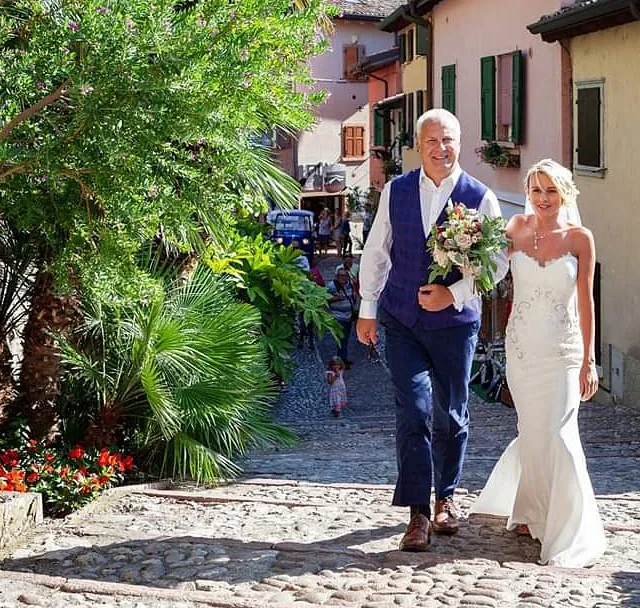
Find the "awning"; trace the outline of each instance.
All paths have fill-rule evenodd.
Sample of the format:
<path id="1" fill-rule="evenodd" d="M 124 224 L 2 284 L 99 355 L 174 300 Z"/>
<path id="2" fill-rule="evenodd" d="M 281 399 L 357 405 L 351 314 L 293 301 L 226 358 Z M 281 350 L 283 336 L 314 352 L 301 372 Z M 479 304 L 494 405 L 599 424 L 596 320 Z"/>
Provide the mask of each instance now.
<path id="1" fill-rule="evenodd" d="M 385 109 L 402 108 L 404 101 L 404 93 L 401 93 L 385 98 L 373 104 L 374 110 L 378 109 L 382 110 Z"/>
<path id="2" fill-rule="evenodd" d="M 338 192 L 316 191 L 301 191 L 300 197 L 303 198 L 329 197 L 330 197 L 343 195 L 347 189 L 345 188 Z"/>

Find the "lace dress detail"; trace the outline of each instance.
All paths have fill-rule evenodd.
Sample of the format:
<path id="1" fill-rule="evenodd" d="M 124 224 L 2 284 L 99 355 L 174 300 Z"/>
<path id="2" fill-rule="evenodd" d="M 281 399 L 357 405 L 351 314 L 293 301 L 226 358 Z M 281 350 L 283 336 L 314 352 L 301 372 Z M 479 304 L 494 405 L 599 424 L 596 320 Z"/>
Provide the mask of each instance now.
<path id="1" fill-rule="evenodd" d="M 543 266 L 522 251 L 512 255 L 511 266 L 514 284 L 514 303 L 506 332 L 507 378 L 518 415 L 518 435 L 507 448 L 496 465 L 484 489 L 472 508 L 472 512 L 506 516 L 508 529 L 514 529 L 519 524 L 527 524 L 532 536 L 541 542 L 540 562 L 559 566 L 580 567 L 593 564 L 603 553 L 606 547 L 605 536 L 587 469 L 578 429 L 578 412 L 580 403 L 579 374 L 583 358 L 583 349 L 576 305 L 576 287 L 578 260 L 569 253 Z"/>

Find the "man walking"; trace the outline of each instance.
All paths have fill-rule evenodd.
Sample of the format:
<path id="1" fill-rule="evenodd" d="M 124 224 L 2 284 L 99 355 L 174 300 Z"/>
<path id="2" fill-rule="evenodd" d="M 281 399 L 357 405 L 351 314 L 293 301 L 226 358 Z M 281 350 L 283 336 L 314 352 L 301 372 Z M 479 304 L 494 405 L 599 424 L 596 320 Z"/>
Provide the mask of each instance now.
<path id="1" fill-rule="evenodd" d="M 417 120 L 416 131 L 422 167 L 401 175 L 386 185 L 382 193 L 378 211 L 361 258 L 360 276 L 362 301 L 357 324 L 358 339 L 365 344 L 378 342 L 376 316 L 385 328 L 388 364 L 395 390 L 396 406 L 396 442 L 398 478 L 393 499 L 393 505 L 410 507 L 410 521 L 400 546 L 403 551 L 427 551 L 431 533 L 456 534 L 459 526 L 454 501 L 454 492 L 459 483 L 468 437 L 468 382 L 480 323 L 479 300 L 473 297 L 472 279 L 463 279 L 457 268 L 437 284 L 426 284 L 432 257 L 425 246 L 433 223 L 441 224 L 446 218 L 446 206 L 449 201 L 460 202 L 489 216 L 500 215 L 499 203 L 493 192 L 461 169 L 458 163 L 460 148 L 460 124 L 454 115 L 443 109 L 432 109 Z M 505 254 L 498 259 L 497 281 L 506 273 L 507 263 Z M 432 477 L 435 490 L 435 513 L 431 524 L 430 500 Z"/>

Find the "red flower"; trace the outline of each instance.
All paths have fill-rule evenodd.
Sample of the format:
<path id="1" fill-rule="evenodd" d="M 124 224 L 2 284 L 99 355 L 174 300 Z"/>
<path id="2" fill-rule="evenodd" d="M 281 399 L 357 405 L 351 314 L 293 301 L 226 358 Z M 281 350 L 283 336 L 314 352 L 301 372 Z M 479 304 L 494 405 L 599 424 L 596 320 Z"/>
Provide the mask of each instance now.
<path id="1" fill-rule="evenodd" d="M 26 475 L 26 480 L 28 483 L 35 484 L 39 479 L 39 475 L 38 473 L 34 471 Z"/>
<path id="2" fill-rule="evenodd" d="M 62 466 L 60 470 L 60 476 L 64 478 L 64 477 L 68 477 L 70 470 L 68 466 Z"/>
<path id="3" fill-rule="evenodd" d="M 54 469 L 53 468 L 50 464 L 48 464 L 44 466 L 43 471 L 46 473 L 52 473 Z"/>
<path id="4" fill-rule="evenodd" d="M 100 452 L 97 461 L 98 466 L 103 467 L 105 467 L 111 464 L 111 460 L 108 449 L 104 448 L 100 450 Z"/>
<path id="5" fill-rule="evenodd" d="M 129 471 L 133 470 L 134 466 L 133 457 L 131 456 L 127 456 L 124 458 L 124 462 L 125 470 Z"/>
<path id="6" fill-rule="evenodd" d="M 28 451 L 33 452 L 37 451 L 38 444 L 37 440 L 33 439 L 27 441 L 27 447 Z"/>
<path id="7" fill-rule="evenodd" d="M 84 449 L 81 445 L 77 445 L 69 452 L 68 457 L 73 460 L 79 460 L 83 458 L 85 453 Z"/>
<path id="8" fill-rule="evenodd" d="M 51 452 L 47 452 L 44 456 L 45 460 L 50 463 L 54 461 L 55 459 L 55 455 L 50 453 Z"/>
<path id="9" fill-rule="evenodd" d="M 4 452 L 0 453 L 0 459 L 4 465 L 6 465 L 10 467 L 14 467 L 18 465 L 19 459 L 19 453 L 17 449 L 9 449 Z"/>
<path id="10" fill-rule="evenodd" d="M 82 466 L 77 469 L 78 474 L 79 474 L 85 477 L 87 476 L 87 468 L 84 466 Z"/>

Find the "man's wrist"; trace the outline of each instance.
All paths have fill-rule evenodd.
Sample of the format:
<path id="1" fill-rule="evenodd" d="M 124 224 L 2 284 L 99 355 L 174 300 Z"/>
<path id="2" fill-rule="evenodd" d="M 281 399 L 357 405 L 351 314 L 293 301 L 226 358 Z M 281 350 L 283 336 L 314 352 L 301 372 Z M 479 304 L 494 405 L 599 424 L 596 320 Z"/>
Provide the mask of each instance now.
<path id="1" fill-rule="evenodd" d="M 361 300 L 359 311 L 359 318 L 366 319 L 371 319 L 375 320 L 377 317 L 378 300 Z"/>

